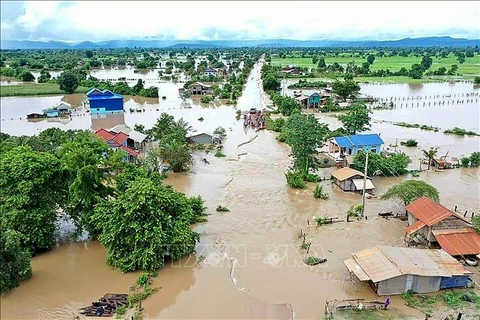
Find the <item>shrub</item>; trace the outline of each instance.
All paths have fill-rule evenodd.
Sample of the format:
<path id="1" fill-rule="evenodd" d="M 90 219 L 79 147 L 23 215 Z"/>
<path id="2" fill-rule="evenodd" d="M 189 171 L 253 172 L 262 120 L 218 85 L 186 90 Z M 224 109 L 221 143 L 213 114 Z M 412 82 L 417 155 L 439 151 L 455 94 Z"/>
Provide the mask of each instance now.
<path id="1" fill-rule="evenodd" d="M 473 131 L 469 131 L 458 127 L 454 127 L 453 129 L 445 130 L 444 133 L 447 134 L 451 134 L 463 136 L 466 135 L 472 136 L 477 135 L 477 133 Z"/>
<path id="2" fill-rule="evenodd" d="M 473 167 L 479 167 L 480 165 L 480 152 L 473 152 L 470 156 L 470 165 Z"/>
<path id="3" fill-rule="evenodd" d="M 465 158 L 461 158 L 461 166 L 467 168 L 465 167 L 469 167 L 470 163 L 470 158 L 468 157 L 463 157 Z"/>
<path id="4" fill-rule="evenodd" d="M 230 212 L 230 210 L 226 207 L 219 205 L 216 207 L 216 211 L 219 212 Z"/>
<path id="5" fill-rule="evenodd" d="M 329 197 L 329 195 L 323 191 L 323 186 L 319 184 L 318 183 L 315 187 L 314 191 L 313 189 L 313 194 L 314 198 L 318 199 L 327 200 Z"/>
<path id="6" fill-rule="evenodd" d="M 417 141 L 413 139 L 410 139 L 405 142 L 401 142 L 400 144 L 405 146 L 408 147 L 414 147 L 418 146 L 418 142 Z"/>
<path id="7" fill-rule="evenodd" d="M 363 205 L 355 205 L 351 206 L 347 213 L 348 217 L 359 217 L 362 213 L 363 209 Z"/>
<path id="8" fill-rule="evenodd" d="M 297 189 L 304 189 L 306 186 L 306 182 L 304 181 L 301 173 L 297 171 L 288 171 L 285 174 L 287 180 L 287 184 L 291 187 Z"/>
<path id="9" fill-rule="evenodd" d="M 204 95 L 206 96 L 202 96 L 200 99 L 200 102 L 203 103 L 209 103 L 214 101 L 214 97 L 209 95 Z"/>
<path id="10" fill-rule="evenodd" d="M 280 118 L 273 120 L 269 118 L 267 118 L 266 123 L 266 128 L 269 130 L 276 132 L 282 132 L 282 130 L 286 122 L 284 118 Z"/>

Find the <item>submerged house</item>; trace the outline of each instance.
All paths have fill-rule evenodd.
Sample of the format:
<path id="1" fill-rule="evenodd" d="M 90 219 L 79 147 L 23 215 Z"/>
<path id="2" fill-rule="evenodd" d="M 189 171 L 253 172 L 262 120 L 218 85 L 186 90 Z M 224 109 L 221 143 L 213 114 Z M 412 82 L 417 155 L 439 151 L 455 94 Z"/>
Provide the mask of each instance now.
<path id="1" fill-rule="evenodd" d="M 216 76 L 217 75 L 217 71 L 214 69 L 207 68 L 209 69 L 205 69 L 204 73 L 202 74 L 206 77 L 212 76 Z"/>
<path id="2" fill-rule="evenodd" d="M 408 221 L 408 225 L 406 228 L 406 240 L 409 241 L 415 237 L 429 246 L 438 245 L 452 256 L 467 256 L 480 254 L 480 236 L 473 227 L 470 222 L 461 216 L 438 203 L 427 197 L 423 197 L 406 206 Z"/>
<path id="3" fill-rule="evenodd" d="M 190 90 L 191 94 L 196 95 L 209 94 L 213 92 L 212 86 L 200 82 L 196 82 L 192 84 Z"/>
<path id="4" fill-rule="evenodd" d="M 473 273 L 466 269 L 455 259 L 442 249 L 422 249 L 406 248 L 387 246 L 377 246 L 372 248 L 352 253 L 352 258 L 344 261 L 344 263 L 348 270 L 362 282 L 367 282 L 378 295 L 390 295 L 401 294 L 411 290 L 418 293 L 430 293 L 449 288 L 459 288 L 466 287 L 468 282 L 469 276 Z"/>
<path id="5" fill-rule="evenodd" d="M 345 167 L 340 169 L 333 172 L 332 175 L 333 179 L 333 183 L 340 187 L 344 191 L 351 191 L 355 192 L 359 191 L 363 191 L 364 179 L 364 174 L 359 171 L 353 169 L 348 167 Z M 371 179 L 367 177 L 365 185 L 366 192 L 371 193 L 375 187 L 371 181 Z"/>
<path id="6" fill-rule="evenodd" d="M 66 102 L 62 101 L 53 108 L 57 110 L 60 115 L 67 115 L 71 114 L 71 104 L 70 104 Z"/>
<path id="7" fill-rule="evenodd" d="M 109 90 L 100 90 L 95 88 L 87 92 L 87 98 L 89 103 L 90 109 L 90 114 L 120 113 L 124 111 L 124 99 L 122 95 L 114 93 Z"/>
<path id="8" fill-rule="evenodd" d="M 213 135 L 207 133 L 201 132 L 194 132 L 196 133 L 191 133 L 186 137 L 188 142 L 190 143 L 203 144 L 213 144 L 214 140 L 214 139 Z"/>
<path id="9" fill-rule="evenodd" d="M 349 155 L 356 155 L 360 151 L 368 151 L 380 154 L 382 145 L 385 143 L 378 134 L 358 134 L 356 135 L 352 135 L 340 137 L 333 137 L 329 142 L 329 152 L 336 160 L 340 160 Z"/>
<path id="10" fill-rule="evenodd" d="M 308 105 L 309 100 L 309 96 L 302 94 L 294 98 L 296 101 L 304 107 L 307 107 Z"/>
<path id="11" fill-rule="evenodd" d="M 127 141 L 130 136 L 124 133 L 120 132 L 115 134 L 109 131 L 102 128 L 96 131 L 95 133 L 99 138 L 103 140 L 108 144 L 110 148 L 117 150 L 119 149 L 123 150 L 126 154 L 125 160 L 129 162 L 136 162 L 139 152 L 129 147 Z"/>

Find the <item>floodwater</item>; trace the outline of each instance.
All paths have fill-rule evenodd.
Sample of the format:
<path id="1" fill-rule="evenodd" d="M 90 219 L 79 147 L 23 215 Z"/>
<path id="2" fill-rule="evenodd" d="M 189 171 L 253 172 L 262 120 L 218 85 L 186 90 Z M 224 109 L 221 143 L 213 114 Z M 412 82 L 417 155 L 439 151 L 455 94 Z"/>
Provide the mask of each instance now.
<path id="1" fill-rule="evenodd" d="M 81 106 L 81 96 L 2 98 L 1 109 L 2 115 L 1 130 L 13 134 L 34 134 L 50 126 L 65 128 L 95 128 L 123 123 L 130 125 L 141 123 L 150 128 L 161 112 L 168 112 L 178 118 L 183 117 L 197 131 L 212 131 L 219 125 L 227 130 L 223 159 L 201 152 L 195 153 L 191 173 L 170 175 L 165 182 L 188 195 L 202 195 L 208 207 L 209 221 L 193 227 L 202 236 L 196 254 L 167 265 L 160 270 L 153 283 L 162 289 L 142 303 L 147 319 L 260 319 L 270 318 L 322 319 L 326 300 L 350 298 L 378 299 L 369 287 L 351 279 L 343 263 L 352 252 L 381 244 L 402 246 L 405 223 L 395 219 L 388 220 L 378 217 L 379 212 L 401 212 L 399 204 L 368 198 L 366 205 L 367 220 L 352 223 L 340 222 L 321 227 L 313 226 L 313 217 L 320 215 L 345 219 L 346 212 L 351 205 L 362 203 L 359 195 L 340 191 L 332 186 L 329 180 L 322 182 L 330 200 L 315 200 L 312 195 L 312 186 L 304 190 L 293 190 L 286 185 L 284 173 L 291 164 L 289 148 L 275 140 L 275 132 L 244 130 L 242 122 L 235 120 L 235 108 L 231 106 L 207 106 L 191 100 L 183 102 L 176 91 L 181 84 L 159 84 L 164 100 L 149 100 L 136 97 L 126 97 L 125 114 L 92 119 L 90 115 L 81 115 L 64 124 L 44 121 L 33 123 L 18 119 L 31 109 L 40 110 L 64 99 L 76 106 Z M 2 298 L 1 319 L 72 319 L 77 309 L 88 304 L 108 292 L 126 292 L 135 281 L 137 273 L 123 274 L 105 265 L 105 251 L 96 241 L 65 244 L 32 260 L 33 277 Z M 401 148 L 413 157 L 411 167 L 418 168 L 421 149 L 439 145 L 440 152 L 459 157 L 480 150 L 480 137 L 455 137 L 437 133 L 399 127 L 383 122 L 373 122 L 371 131 L 380 132 L 388 148 L 395 140 L 418 139 L 420 148 Z M 460 211 L 479 211 L 480 169 L 456 169 L 440 172 L 422 172 L 421 177 L 439 190 L 442 203 L 451 209 L 457 204 Z M 260 66 L 256 64 L 236 109 L 245 110 L 264 105 L 259 83 Z M 306 241 L 311 243 L 310 255 L 326 257 L 328 262 L 312 267 L 306 266 L 301 260 L 308 255 L 300 247 L 299 231 L 306 232 Z M 420 312 L 405 307 L 401 298 L 394 296 L 389 313 L 395 317 L 423 318 Z M 375 177 L 376 194 L 380 195 L 404 177 Z M 320 119 L 334 128 L 340 124 L 335 117 L 319 114 Z M 227 206 L 231 211 L 227 213 L 214 212 L 217 205 Z M 322 177 L 329 177 L 332 167 L 319 171 Z M 430 114 L 431 119 L 442 119 L 442 113 Z M 392 110 L 393 121 L 400 110 Z M 464 119 L 458 119 L 458 126 L 462 127 Z M 200 161 L 204 156 L 211 164 Z"/>

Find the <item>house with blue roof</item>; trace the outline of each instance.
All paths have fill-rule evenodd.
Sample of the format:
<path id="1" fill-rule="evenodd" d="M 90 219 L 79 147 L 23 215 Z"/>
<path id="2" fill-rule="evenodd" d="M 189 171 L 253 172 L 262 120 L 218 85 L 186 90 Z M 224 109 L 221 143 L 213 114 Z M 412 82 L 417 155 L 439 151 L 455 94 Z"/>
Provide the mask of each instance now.
<path id="1" fill-rule="evenodd" d="M 360 151 L 367 151 L 374 152 L 380 155 L 382 144 L 383 146 L 384 142 L 378 134 L 359 134 L 355 135 L 351 135 L 339 137 L 333 137 L 329 142 L 329 153 L 334 155 L 335 159 L 339 158 L 343 159 L 348 156 L 355 156 Z"/>
<path id="2" fill-rule="evenodd" d="M 118 113 L 124 112 L 124 99 L 122 95 L 113 92 L 109 90 L 100 90 L 96 88 L 92 88 L 87 94 L 87 98 L 89 103 L 90 109 L 90 113 L 93 114 Z"/>

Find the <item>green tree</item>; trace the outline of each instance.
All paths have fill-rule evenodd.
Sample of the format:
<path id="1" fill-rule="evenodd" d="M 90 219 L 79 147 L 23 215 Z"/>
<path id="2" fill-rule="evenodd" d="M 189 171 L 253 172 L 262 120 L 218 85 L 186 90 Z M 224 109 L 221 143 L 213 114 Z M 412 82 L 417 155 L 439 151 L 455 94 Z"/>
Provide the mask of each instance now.
<path id="1" fill-rule="evenodd" d="M 433 62 L 431 57 L 427 55 L 423 56 L 421 63 L 423 70 L 427 70 L 431 67 L 432 63 Z"/>
<path id="2" fill-rule="evenodd" d="M 317 67 L 319 70 L 323 70 L 326 69 L 327 65 L 326 64 L 325 59 L 324 57 L 320 57 L 318 61 Z"/>
<path id="3" fill-rule="evenodd" d="M 407 172 L 406 168 L 411 161 L 407 155 L 403 153 L 394 153 L 386 155 L 381 155 L 370 151 L 369 155 L 367 171 L 367 175 L 372 176 L 377 174 L 385 176 L 393 176 L 402 175 Z M 352 167 L 355 169 L 364 172 L 365 166 L 365 161 L 366 153 L 361 151 L 354 157 Z"/>
<path id="4" fill-rule="evenodd" d="M 312 62 L 315 66 L 317 64 L 319 60 L 318 56 L 314 55 L 312 58 Z"/>
<path id="5" fill-rule="evenodd" d="M 423 75 L 423 70 L 424 72 L 423 66 L 419 64 L 414 64 L 411 67 L 410 71 L 409 69 L 409 76 L 414 79 L 421 79 Z"/>
<path id="6" fill-rule="evenodd" d="M 474 152 L 470 155 L 469 160 L 470 158 L 470 165 L 473 167 L 479 167 L 480 165 L 480 152 Z"/>
<path id="7" fill-rule="evenodd" d="M 54 241 L 55 223 L 57 219 L 55 207 L 62 191 L 62 178 L 59 170 L 60 164 L 58 160 L 53 154 L 36 152 L 26 145 L 12 149 L 3 154 L 0 160 L 0 208 L 1 214 L 0 224 L 6 228 L 21 233 L 22 246 L 33 253 L 50 249 Z"/>
<path id="8" fill-rule="evenodd" d="M 352 80 L 347 80 L 345 81 L 335 81 L 332 85 L 333 92 L 343 99 L 344 101 L 349 97 L 356 94 L 360 91 L 360 87 L 357 82 L 356 82 Z"/>
<path id="9" fill-rule="evenodd" d="M 196 243 L 200 236 L 189 228 L 189 223 L 194 213 L 190 202 L 184 195 L 177 192 L 171 187 L 156 184 L 151 179 L 140 177 L 128 184 L 127 190 L 114 199 L 102 200 L 96 207 L 93 219 L 101 232 L 99 239 L 100 243 L 107 249 L 107 263 L 124 272 L 139 270 L 154 271 L 163 266 L 165 258 L 178 259 L 183 256 L 194 252 Z"/>
<path id="10" fill-rule="evenodd" d="M 447 74 L 450 75 L 455 75 L 458 70 L 458 66 L 456 65 L 451 65 L 451 66 Z"/>
<path id="11" fill-rule="evenodd" d="M 369 54 L 367 57 L 367 62 L 371 65 L 372 65 L 375 59 L 375 56 L 373 54 Z"/>
<path id="12" fill-rule="evenodd" d="M 474 84 L 480 84 L 480 76 L 475 76 L 474 79 Z"/>
<path id="13" fill-rule="evenodd" d="M 465 53 L 462 52 L 457 55 L 457 59 L 460 64 L 463 64 L 466 60 Z"/>
<path id="14" fill-rule="evenodd" d="M 31 72 L 27 71 L 22 74 L 22 81 L 27 82 L 31 82 L 35 81 L 35 77 L 34 76 Z"/>
<path id="15" fill-rule="evenodd" d="M 278 77 L 273 74 L 269 74 L 262 80 L 263 84 L 263 87 L 265 91 L 273 90 L 275 91 L 279 89 L 281 83 L 280 82 L 278 78 Z"/>
<path id="16" fill-rule="evenodd" d="M 48 82 L 51 78 L 51 76 L 49 72 L 44 70 L 41 70 L 40 75 L 38 78 L 38 83 L 44 83 Z"/>
<path id="17" fill-rule="evenodd" d="M 327 125 L 319 123 L 313 115 L 295 114 L 290 116 L 286 122 L 282 134 L 284 135 L 286 143 L 289 144 L 292 150 L 292 155 L 294 159 L 294 168 L 298 170 L 305 175 L 309 174 L 309 169 L 317 169 L 319 163 L 317 157 L 317 148 L 321 147 L 326 135 L 329 131 Z"/>
<path id="18" fill-rule="evenodd" d="M 65 203 L 63 207 L 74 221 L 79 231 L 85 229 L 95 236 L 97 231 L 91 221 L 91 218 L 95 204 L 101 199 L 112 195 L 114 190 L 112 186 L 114 174 L 124 167 L 123 157 L 126 154 L 120 150 L 116 151 L 109 148 L 107 144 L 100 140 L 91 133 L 85 133 L 80 135 L 73 140 L 62 145 L 57 152 L 66 181 L 66 186 L 63 191 L 66 195 Z"/>
<path id="19" fill-rule="evenodd" d="M 90 59 L 94 56 L 94 55 L 93 51 L 89 50 L 88 49 L 85 53 L 86 57 Z"/>
<path id="20" fill-rule="evenodd" d="M 60 89 L 61 90 L 68 94 L 74 93 L 75 91 L 78 87 L 79 81 L 75 72 L 70 70 L 68 70 L 61 73 L 58 79 L 59 83 Z"/>
<path id="21" fill-rule="evenodd" d="M 138 95 L 144 88 L 144 84 L 142 79 L 138 79 L 136 84 L 134 85 L 132 89 L 133 93 L 137 94 Z M 157 96 L 158 98 L 158 94 L 157 92 Z"/>
<path id="22" fill-rule="evenodd" d="M 370 114 L 372 113 L 365 104 L 357 102 L 351 105 L 348 112 L 339 116 L 338 118 L 343 124 L 343 126 L 347 134 L 351 135 L 368 130 L 370 127 L 370 120 L 371 122 Z"/>
<path id="23" fill-rule="evenodd" d="M 380 197 L 384 200 L 393 199 L 402 201 L 405 206 L 418 199 L 422 197 L 427 197 L 439 203 L 439 194 L 436 188 L 430 185 L 423 181 L 417 180 L 407 180 L 399 184 L 395 185 L 388 189 L 389 190 Z"/>
<path id="24" fill-rule="evenodd" d="M 2 224 L 0 227 L 0 264 L 1 268 L 0 287 L 0 293 L 2 294 L 19 285 L 20 281 L 30 278 L 32 274 L 32 269 L 30 263 L 31 256 L 27 251 L 22 248 L 21 241 L 22 235 L 15 231 L 5 229 Z"/>
<path id="25" fill-rule="evenodd" d="M 174 172 L 181 172 L 187 170 L 189 164 L 191 160 L 191 154 L 190 150 L 184 140 L 182 136 L 174 135 L 170 135 L 163 139 L 162 139 L 159 146 L 162 159 L 169 164 Z"/>
<path id="26" fill-rule="evenodd" d="M 423 155 L 428 159 L 428 170 L 430 170 L 431 164 L 433 159 L 437 156 L 438 150 L 439 148 L 437 147 L 433 148 L 432 146 L 428 151 L 426 150 L 422 150 Z"/>

